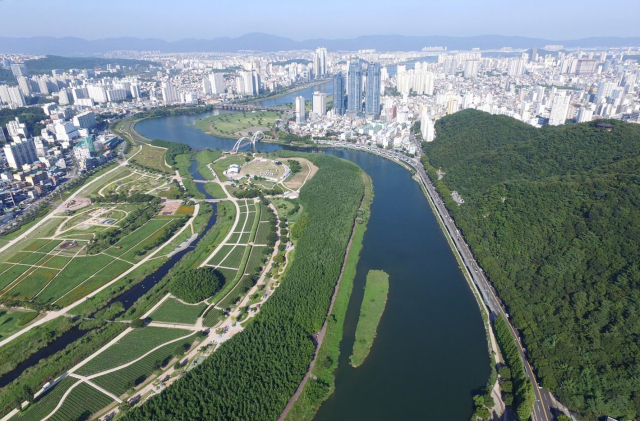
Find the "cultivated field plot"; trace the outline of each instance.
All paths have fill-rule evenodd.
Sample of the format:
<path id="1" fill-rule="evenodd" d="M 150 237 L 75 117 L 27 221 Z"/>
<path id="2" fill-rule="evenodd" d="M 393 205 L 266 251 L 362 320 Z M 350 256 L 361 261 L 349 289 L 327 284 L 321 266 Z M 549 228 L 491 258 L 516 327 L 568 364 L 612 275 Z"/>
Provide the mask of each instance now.
<path id="1" fill-rule="evenodd" d="M 208 327 L 212 327 L 216 325 L 224 316 L 223 310 L 219 310 L 215 308 L 211 307 L 205 315 L 204 314 L 203 321 L 203 326 Z"/>
<path id="2" fill-rule="evenodd" d="M 85 232 L 98 226 L 100 230 L 112 229 L 124 217 L 136 207 L 128 204 L 116 207 L 95 207 L 67 217 L 56 218 L 57 227 L 49 237 L 33 238 L 28 242 L 21 242 L 18 248 L 0 264 L 0 299 L 5 298 L 61 306 L 67 305 L 81 298 L 116 278 L 146 256 L 166 232 L 168 226 L 176 217 L 160 216 L 153 218 L 105 250 L 91 255 L 87 254 L 88 239 L 76 237 L 75 232 Z"/>
<path id="3" fill-rule="evenodd" d="M 146 167 L 153 168 L 165 172 L 172 172 L 171 167 L 165 165 L 165 158 L 166 148 L 158 147 L 146 144 L 142 144 L 142 150 L 138 153 L 135 156 L 132 160 L 137 163 Z"/>
<path id="4" fill-rule="evenodd" d="M 130 389 L 142 383 L 158 368 L 165 366 L 170 363 L 174 356 L 174 351 L 182 345 L 191 344 L 196 334 L 192 332 L 188 337 L 183 340 L 168 344 L 150 353 L 141 359 L 116 371 L 98 377 L 92 378 L 92 381 L 99 386 L 118 396 Z"/>
<path id="5" fill-rule="evenodd" d="M 64 394 L 69 388 L 79 381 L 78 379 L 67 376 L 54 386 L 45 394 L 36 400 L 36 404 L 31 406 L 24 413 L 19 413 L 11 419 L 13 420 L 28 421 L 39 421 L 46 417 L 53 411 Z"/>
<path id="6" fill-rule="evenodd" d="M 49 420 L 54 421 L 65 421 L 82 419 L 86 415 L 95 413 L 113 402 L 113 399 L 85 382 L 82 382 L 76 386 L 66 398 L 58 410 L 54 412 Z"/>
<path id="7" fill-rule="evenodd" d="M 81 376 L 89 376 L 130 362 L 142 356 L 155 348 L 168 342 L 187 335 L 188 333 L 182 330 L 154 327 L 147 327 L 134 329 L 104 351 L 74 371 Z"/>
<path id="8" fill-rule="evenodd" d="M 153 321 L 173 323 L 195 324 L 197 320 L 206 308 L 207 306 L 205 303 L 193 305 L 184 304 L 174 298 L 169 298 L 161 304 L 161 305 L 156 311 L 152 313 L 150 317 Z"/>
<path id="9" fill-rule="evenodd" d="M 142 193 L 162 196 L 164 192 L 169 191 L 172 187 L 171 179 L 168 175 L 158 174 L 148 172 L 136 169 L 130 169 L 128 175 L 116 179 L 103 185 L 97 192 L 98 195 L 103 197 L 109 194 L 117 194 L 124 193 L 128 195 L 135 193 Z"/>

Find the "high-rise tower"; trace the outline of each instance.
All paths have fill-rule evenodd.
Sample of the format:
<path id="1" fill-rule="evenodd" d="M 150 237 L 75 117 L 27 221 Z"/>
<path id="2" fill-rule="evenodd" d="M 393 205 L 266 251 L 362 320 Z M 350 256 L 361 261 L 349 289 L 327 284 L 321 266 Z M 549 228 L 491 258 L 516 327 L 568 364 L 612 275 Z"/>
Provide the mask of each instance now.
<path id="1" fill-rule="evenodd" d="M 365 91 L 366 95 L 365 102 L 366 100 L 366 114 L 375 118 L 379 117 L 380 107 L 380 97 L 381 75 L 380 63 L 370 63 L 367 70 L 366 89 Z"/>

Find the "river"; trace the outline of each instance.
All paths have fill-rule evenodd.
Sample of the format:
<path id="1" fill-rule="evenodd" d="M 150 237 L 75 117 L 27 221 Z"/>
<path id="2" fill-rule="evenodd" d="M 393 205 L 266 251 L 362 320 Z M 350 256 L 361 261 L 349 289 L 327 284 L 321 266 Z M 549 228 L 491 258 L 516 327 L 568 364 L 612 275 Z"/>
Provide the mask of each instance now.
<path id="1" fill-rule="evenodd" d="M 338 149 L 322 149 L 322 151 L 354 162 L 370 175 L 373 181 L 375 196 L 359 262 L 352 296 L 347 313 L 334 394 L 323 404 L 315 420 L 439 420 L 468 421 L 472 414 L 472 396 L 484 386 L 489 374 L 489 358 L 484 328 L 479 309 L 454 256 L 421 189 L 406 169 L 384 158 L 361 151 Z M 387 305 L 369 356 L 361 367 L 354 369 L 348 364 L 367 272 L 372 269 L 384 270 L 390 275 L 390 289 Z M 230 149 L 236 141 L 208 135 L 192 127 L 194 120 L 204 116 L 174 116 L 145 120 L 136 125 L 136 130 L 143 136 L 183 142 L 197 148 Z M 291 95 L 266 100 L 272 105 L 282 105 L 300 94 L 310 100 L 314 90 L 330 91 L 330 82 L 318 87 L 309 88 Z M 280 145 L 265 143 L 257 146 L 261 151 L 273 151 L 286 148 Z"/>

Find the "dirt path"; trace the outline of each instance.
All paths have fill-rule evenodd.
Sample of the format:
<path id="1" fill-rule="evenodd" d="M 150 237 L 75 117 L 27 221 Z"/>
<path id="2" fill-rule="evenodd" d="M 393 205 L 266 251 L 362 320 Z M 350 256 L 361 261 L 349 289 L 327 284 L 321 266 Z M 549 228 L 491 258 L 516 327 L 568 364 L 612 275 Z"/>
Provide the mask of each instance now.
<path id="1" fill-rule="evenodd" d="M 301 394 L 311 374 L 317 360 L 318 354 L 323 342 L 327 327 L 327 322 L 332 312 L 335 301 L 337 297 L 343 274 L 352 244 L 357 225 L 356 220 L 354 223 L 348 244 L 338 280 L 334 289 L 327 315 L 320 331 L 316 337 L 316 349 L 312 360 L 307 371 L 302 380 L 298 388 L 285 407 L 282 413 L 278 419 L 278 421 L 284 421 L 289 412 Z M 364 193 L 360 206 L 361 207 L 364 202 Z"/>

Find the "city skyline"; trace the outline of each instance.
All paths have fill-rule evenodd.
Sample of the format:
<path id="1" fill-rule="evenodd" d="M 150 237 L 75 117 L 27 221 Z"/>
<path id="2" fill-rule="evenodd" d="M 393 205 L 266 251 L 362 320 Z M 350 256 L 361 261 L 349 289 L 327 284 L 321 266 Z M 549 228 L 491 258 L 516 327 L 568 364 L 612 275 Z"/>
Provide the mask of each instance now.
<path id="1" fill-rule="evenodd" d="M 400 34 L 408 36 L 442 35 L 451 36 L 475 36 L 493 34 L 567 40 L 596 36 L 630 37 L 639 35 L 634 19 L 640 12 L 640 3 L 625 0 L 616 2 L 616 9 L 625 11 L 615 16 L 616 26 L 601 25 L 601 14 L 592 12 L 602 5 L 594 0 L 578 3 L 574 1 L 557 3 L 547 0 L 516 3 L 494 0 L 480 4 L 463 0 L 444 3 L 426 3 L 415 0 L 381 1 L 366 4 L 359 0 L 345 4 L 336 0 L 329 0 L 320 4 L 310 3 L 302 4 L 285 1 L 277 5 L 259 2 L 215 4 L 196 1 L 181 3 L 182 8 L 176 8 L 176 4 L 165 0 L 153 2 L 143 1 L 134 3 L 117 0 L 107 3 L 85 3 L 74 0 L 65 0 L 59 4 L 67 20 L 74 24 L 61 26 L 46 13 L 33 13 L 34 10 L 45 10 L 51 5 L 41 0 L 1 0 L 0 13 L 14 18 L 4 20 L 0 34 L 7 37 L 34 36 L 77 37 L 91 40 L 123 36 L 160 39 L 172 41 L 188 38 L 207 39 L 222 36 L 236 37 L 250 32 L 263 32 L 298 40 L 321 38 L 333 39 L 372 35 L 385 35 Z M 110 23 L 96 31 L 95 20 L 86 18 L 93 14 Z M 350 20 L 353 15 L 359 16 L 358 20 Z"/>

